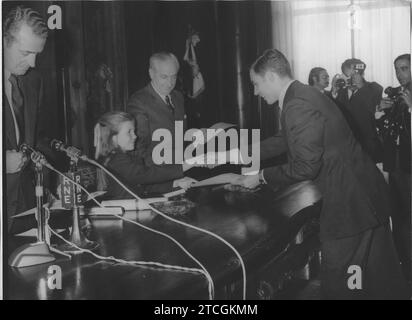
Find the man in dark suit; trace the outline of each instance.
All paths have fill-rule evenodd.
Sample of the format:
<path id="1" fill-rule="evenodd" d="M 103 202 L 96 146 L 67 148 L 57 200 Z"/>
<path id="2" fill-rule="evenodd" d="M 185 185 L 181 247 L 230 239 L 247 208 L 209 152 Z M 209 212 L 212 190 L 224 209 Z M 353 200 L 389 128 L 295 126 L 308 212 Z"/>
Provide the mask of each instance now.
<path id="1" fill-rule="evenodd" d="M 335 78 L 332 84 L 332 90 L 331 95 L 340 108 L 345 110 L 347 119 L 352 129 L 355 136 L 368 155 L 377 163 L 381 162 L 382 154 L 382 146 L 378 137 L 376 127 L 374 114 L 376 107 L 379 103 L 382 95 L 383 88 L 376 82 L 369 82 L 365 80 L 364 75 L 366 64 L 358 59 L 348 59 L 342 65 L 342 72 L 349 78 L 350 85 L 338 90 L 336 84 Z"/>
<path id="2" fill-rule="evenodd" d="M 411 166 L 411 94 L 412 90 L 410 62 L 411 57 L 410 54 L 404 54 L 393 60 L 397 78 L 401 86 L 394 89 L 399 93 L 392 97 L 383 98 L 379 106 L 377 114 L 379 131 L 383 144 L 384 149 L 383 156 L 383 170 L 389 173 L 389 183 L 392 198 L 395 209 L 392 216 L 393 233 L 394 239 L 402 264 L 406 277 L 411 280 Z"/>
<path id="3" fill-rule="evenodd" d="M 29 8 L 17 7 L 9 12 L 3 21 L 3 50 L 4 58 L 3 81 L 4 86 L 3 97 L 3 106 L 5 130 L 4 141 L 7 197 L 5 197 L 9 232 L 14 233 L 36 226 L 35 220 L 16 219 L 12 221 L 11 217 L 35 206 L 33 172 L 28 159 L 18 150 L 23 142 L 38 148 L 44 126 L 40 123 L 42 119 L 42 83 L 40 75 L 34 70 L 36 55 L 43 50 L 47 37 L 47 27 L 39 13 Z"/>
<path id="4" fill-rule="evenodd" d="M 153 149 L 160 143 L 152 139 L 153 132 L 159 129 L 166 129 L 171 133 L 172 139 L 170 145 L 173 163 L 175 163 L 175 156 L 176 152 L 183 154 L 183 136 L 181 139 L 182 145 L 178 146 L 174 145 L 175 139 L 175 125 L 176 121 L 180 121 L 184 133 L 186 126 L 186 118 L 184 110 L 184 99 L 181 93 L 175 90 L 176 81 L 179 68 L 179 63 L 176 57 L 172 53 L 160 52 L 152 55 L 150 59 L 150 64 L 149 71 L 151 82 L 144 88 L 134 93 L 129 99 L 127 107 L 127 111 L 135 116 L 136 120 L 136 131 L 137 139 L 136 152 L 144 156 L 146 165 L 151 166 L 160 166 L 154 162 L 152 155 Z M 167 166 L 176 171 L 175 177 L 183 177 L 183 172 L 189 168 L 188 166 L 179 164 L 162 164 L 162 166 Z M 186 177 L 185 183 L 190 184 L 195 180 Z"/>
<path id="5" fill-rule="evenodd" d="M 317 90 L 292 79 L 290 65 L 282 53 L 276 50 L 268 50 L 252 64 L 250 75 L 254 88 L 255 95 L 259 95 L 271 104 L 278 100 L 281 111 L 281 135 L 271 140 L 274 144 L 273 153 L 287 152 L 288 164 L 262 169 L 259 174 L 241 177 L 236 183 L 248 188 L 254 188 L 264 182 L 275 188 L 281 188 L 306 180 L 312 180 L 323 194 L 323 200 L 320 221 L 320 233 L 322 257 L 321 282 L 323 297 L 330 299 L 361 299 L 406 298 L 406 286 L 394 248 L 388 224 L 388 217 L 390 210 L 387 186 L 380 172 L 355 139 L 337 106 L 327 97 Z M 353 280 L 354 266 L 357 270 L 357 281 Z"/>

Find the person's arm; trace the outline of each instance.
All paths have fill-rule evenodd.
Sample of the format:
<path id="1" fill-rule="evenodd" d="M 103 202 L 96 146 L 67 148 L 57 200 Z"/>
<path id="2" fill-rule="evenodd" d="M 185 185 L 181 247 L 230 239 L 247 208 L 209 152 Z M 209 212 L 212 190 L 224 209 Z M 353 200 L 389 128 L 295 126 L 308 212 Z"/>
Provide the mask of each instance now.
<path id="1" fill-rule="evenodd" d="M 226 163 L 239 164 L 248 164 L 248 161 L 251 161 L 251 156 L 253 156 L 253 152 L 258 149 L 260 153 L 259 161 L 270 159 L 281 155 L 287 151 L 287 147 L 286 140 L 280 132 L 279 134 L 275 135 L 257 143 L 259 145 L 250 144 L 245 147 L 241 146 L 237 148 L 216 152 L 207 152 L 206 155 L 201 155 L 197 157 L 200 159 L 204 156 L 207 165 L 205 166 L 211 169 L 223 163 L 217 163 L 217 159 L 226 159 Z"/>
<path id="2" fill-rule="evenodd" d="M 322 157 L 324 150 L 323 146 L 324 132 L 324 119 L 319 112 L 312 109 L 300 102 L 287 108 L 285 116 L 287 142 L 290 152 L 290 157 L 288 163 L 284 165 L 263 169 L 263 179 L 270 185 L 283 188 L 288 185 L 302 181 L 314 179 L 318 174 L 322 164 Z"/>
<path id="3" fill-rule="evenodd" d="M 172 180 L 182 178 L 182 170 L 177 169 L 176 166 L 158 166 L 146 165 L 144 160 L 140 157 L 135 155 L 124 153 L 121 153 L 114 155 L 108 165 L 112 171 L 114 173 L 123 181 L 131 185 L 141 184 L 142 185 L 148 184 L 161 183 Z"/>
<path id="4" fill-rule="evenodd" d="M 287 146 L 285 138 L 282 134 L 281 132 L 273 136 L 268 138 L 260 142 L 260 160 L 264 160 L 278 156 L 282 154 L 287 151 Z M 251 150 L 251 145 L 249 149 Z"/>
<path id="5" fill-rule="evenodd" d="M 9 174 L 13 174 L 19 172 L 22 168 L 26 162 L 25 155 L 21 152 L 19 152 L 15 150 L 6 150 L 6 173 Z"/>
<path id="6" fill-rule="evenodd" d="M 373 93 L 374 98 L 373 102 L 371 106 L 371 113 L 374 114 L 376 110 L 376 108 L 379 104 L 382 98 L 383 92 L 383 87 L 377 83 L 374 83 L 373 85 L 374 91 L 374 95 Z"/>
<path id="7" fill-rule="evenodd" d="M 113 156 L 107 165 L 113 173 L 125 184 L 135 189 L 143 189 L 145 193 L 162 193 L 169 192 L 174 188 L 179 187 L 185 189 L 189 188 L 192 183 L 197 180 L 187 177 L 183 177 L 181 168 L 177 165 L 159 166 L 145 165 L 144 160 L 140 157 L 129 154 L 120 153 Z"/>
<path id="8" fill-rule="evenodd" d="M 175 188 L 179 188 L 187 190 L 192 184 L 196 182 L 196 180 L 189 177 L 183 177 L 183 178 L 172 180 L 174 181 L 168 181 L 161 183 L 144 185 L 143 187 L 146 193 L 166 193 L 171 191 Z"/>

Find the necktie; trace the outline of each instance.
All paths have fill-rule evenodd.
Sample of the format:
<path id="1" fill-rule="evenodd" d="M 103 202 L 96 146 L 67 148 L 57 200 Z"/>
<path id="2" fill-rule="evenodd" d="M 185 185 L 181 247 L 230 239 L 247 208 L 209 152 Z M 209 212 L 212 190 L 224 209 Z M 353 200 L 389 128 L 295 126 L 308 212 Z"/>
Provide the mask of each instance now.
<path id="1" fill-rule="evenodd" d="M 167 96 L 165 97 L 166 103 L 171 111 L 172 113 L 173 115 L 174 113 L 174 107 L 172 103 L 171 104 L 171 100 L 169 96 Z"/>
<path id="2" fill-rule="evenodd" d="M 12 105 L 18 126 L 20 138 L 20 142 L 24 141 L 24 128 L 25 130 L 24 121 L 24 98 L 20 89 L 18 79 L 15 75 L 10 75 L 9 80 L 12 86 Z"/>

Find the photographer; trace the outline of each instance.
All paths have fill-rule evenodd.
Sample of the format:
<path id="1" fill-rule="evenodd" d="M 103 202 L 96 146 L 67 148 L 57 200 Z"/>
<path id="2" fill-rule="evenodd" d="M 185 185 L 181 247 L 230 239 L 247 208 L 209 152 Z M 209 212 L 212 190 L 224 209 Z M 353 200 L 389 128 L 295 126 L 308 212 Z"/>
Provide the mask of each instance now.
<path id="1" fill-rule="evenodd" d="M 330 93 L 325 89 L 329 86 L 329 76 L 325 68 L 320 67 L 316 67 L 311 69 L 308 78 L 308 84 L 313 87 L 325 94 L 326 94 Z"/>
<path id="2" fill-rule="evenodd" d="M 378 124 L 379 134 L 383 142 L 383 170 L 389 173 L 389 182 L 393 204 L 395 208 L 392 215 L 393 233 L 394 239 L 406 277 L 410 280 L 411 256 L 410 258 L 411 249 L 410 244 L 411 206 L 410 202 L 411 188 L 411 182 L 410 178 L 411 170 L 411 108 L 412 104 L 411 95 L 411 83 L 410 54 L 405 54 L 395 58 L 394 65 L 397 78 L 401 86 L 396 88 L 387 88 L 384 92 L 389 96 L 382 99 L 377 108 L 376 116 Z"/>
<path id="3" fill-rule="evenodd" d="M 364 77 L 364 73 L 367 65 L 359 59 L 348 59 L 342 65 L 342 70 L 343 74 L 335 76 L 332 81 L 332 89 L 331 94 L 332 98 L 340 108 L 346 111 L 346 117 L 355 136 L 363 148 L 376 163 L 381 161 L 382 153 L 382 146 L 377 134 L 375 119 L 375 109 L 381 98 L 382 94 L 382 87 L 375 82 L 367 82 Z"/>

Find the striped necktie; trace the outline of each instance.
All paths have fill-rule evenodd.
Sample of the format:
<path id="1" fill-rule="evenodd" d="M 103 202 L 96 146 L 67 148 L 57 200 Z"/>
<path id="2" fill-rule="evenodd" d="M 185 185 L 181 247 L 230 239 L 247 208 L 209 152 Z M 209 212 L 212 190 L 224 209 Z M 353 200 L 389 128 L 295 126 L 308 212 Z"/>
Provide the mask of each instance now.
<path id="1" fill-rule="evenodd" d="M 168 106 L 172 113 L 173 115 L 175 110 L 173 105 L 172 103 L 169 95 L 168 94 L 165 98 L 167 106 Z"/>

